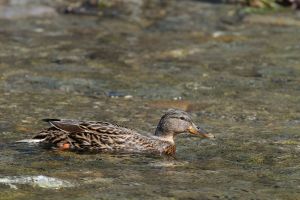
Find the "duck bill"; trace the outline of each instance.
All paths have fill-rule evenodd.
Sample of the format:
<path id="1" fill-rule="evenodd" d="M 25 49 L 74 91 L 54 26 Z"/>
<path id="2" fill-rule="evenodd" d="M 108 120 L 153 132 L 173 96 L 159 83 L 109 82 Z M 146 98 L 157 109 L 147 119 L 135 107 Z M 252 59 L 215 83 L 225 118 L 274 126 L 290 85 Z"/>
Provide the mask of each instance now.
<path id="1" fill-rule="evenodd" d="M 188 128 L 189 133 L 196 135 L 199 135 L 205 138 L 215 138 L 214 135 L 213 135 L 210 133 L 209 133 L 203 129 L 199 127 L 198 127 L 194 124 L 192 125 Z"/>

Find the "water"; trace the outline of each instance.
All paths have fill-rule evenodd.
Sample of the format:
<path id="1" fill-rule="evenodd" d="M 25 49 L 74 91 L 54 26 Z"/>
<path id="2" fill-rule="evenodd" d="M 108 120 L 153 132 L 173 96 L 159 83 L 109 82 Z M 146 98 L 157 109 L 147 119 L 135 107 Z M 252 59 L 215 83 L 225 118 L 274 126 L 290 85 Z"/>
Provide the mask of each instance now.
<path id="1" fill-rule="evenodd" d="M 300 138 L 299 132 L 300 124 L 300 92 L 299 29 L 298 25 L 268 24 L 264 21 L 229 23 L 225 22 L 235 8 L 231 6 L 214 5 L 193 1 L 177 1 L 162 7 L 155 5 L 151 9 L 155 11 L 160 10 L 162 16 L 141 14 L 139 5 L 134 6 L 135 14 L 128 17 L 108 17 L 65 15 L 50 17 L 23 18 L 8 20 L 2 18 L 0 32 L 0 68 L 1 72 L 0 119 L 0 173 L 2 180 L 10 180 L 15 187 L 0 183 L 0 199 L 95 199 L 272 199 L 300 199 L 300 168 L 299 164 Z M 145 132 L 153 132 L 161 114 L 170 107 L 180 108 L 190 112 L 195 122 L 215 135 L 217 140 L 204 140 L 186 135 L 176 137 L 177 151 L 175 160 L 157 156 L 122 154 L 78 154 L 71 152 L 48 151 L 37 146 L 13 143 L 18 140 L 30 138 L 45 125 L 40 118 L 66 118 L 109 121 Z M 42 187 L 29 181 L 18 182 L 23 178 L 40 176 L 71 183 L 72 187 L 60 188 Z M 296 17 L 285 13 L 288 20 Z"/>

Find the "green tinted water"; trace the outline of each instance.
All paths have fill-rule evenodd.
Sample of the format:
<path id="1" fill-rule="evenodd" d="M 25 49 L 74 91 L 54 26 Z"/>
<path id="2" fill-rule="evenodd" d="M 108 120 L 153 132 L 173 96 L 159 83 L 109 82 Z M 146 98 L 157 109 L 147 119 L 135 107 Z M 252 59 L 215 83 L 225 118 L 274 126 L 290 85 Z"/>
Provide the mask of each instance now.
<path id="1" fill-rule="evenodd" d="M 300 145 L 300 64 L 299 27 L 244 23 L 231 25 L 221 21 L 232 8 L 226 6 L 205 4 L 193 1 L 170 4 L 164 17 L 144 20 L 138 22 L 121 18 L 105 18 L 65 15 L 49 18 L 30 18 L 11 21 L 2 20 L 0 31 L 0 68 L 1 72 L 0 121 L 0 178 L 18 178 L 41 175 L 67 181 L 74 186 L 58 189 L 41 187 L 37 184 L 0 184 L 0 199 L 7 199 L 211 199 L 300 199 L 300 161 L 299 157 Z M 177 160 L 145 155 L 81 154 L 51 151 L 24 144 L 15 144 L 14 141 L 31 137 L 44 126 L 40 119 L 52 117 L 111 121 L 134 129 L 153 132 L 162 112 L 171 107 L 188 110 L 196 123 L 213 133 L 218 139 L 211 141 L 184 135 L 177 137 Z"/>

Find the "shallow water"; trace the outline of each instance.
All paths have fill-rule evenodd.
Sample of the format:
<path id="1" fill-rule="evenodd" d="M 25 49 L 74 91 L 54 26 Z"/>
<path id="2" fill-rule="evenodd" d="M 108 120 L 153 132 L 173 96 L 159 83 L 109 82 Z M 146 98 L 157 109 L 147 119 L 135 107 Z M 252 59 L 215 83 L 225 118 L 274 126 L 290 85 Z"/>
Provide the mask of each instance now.
<path id="1" fill-rule="evenodd" d="M 127 17 L 110 17 L 67 15 L 57 14 L 57 16 L 0 20 L 0 68 L 1 72 L 0 121 L 0 180 L 14 180 L 14 186 L 0 183 L 0 199 L 95 199 L 272 199 L 300 199 L 300 134 L 300 64 L 299 25 L 277 24 L 255 21 L 228 23 L 234 7 L 193 1 L 179 1 L 163 7 L 151 8 L 161 10 L 162 16 L 151 17 L 137 14 Z M 177 148 L 176 160 L 148 155 L 77 154 L 70 152 L 49 151 L 33 145 L 17 144 L 13 141 L 30 138 L 45 125 L 40 118 L 68 118 L 109 121 L 145 132 L 153 132 L 162 113 L 171 106 L 189 111 L 195 122 L 215 135 L 217 140 L 208 140 L 182 135 L 176 138 Z M 43 176 L 68 182 L 72 187 L 54 189 L 41 187 L 37 184 L 15 182 L 21 178 Z M 288 20 L 297 16 L 286 14 Z M 136 10 L 145 9 L 137 5 Z M 271 19 L 277 16 L 270 14 Z"/>

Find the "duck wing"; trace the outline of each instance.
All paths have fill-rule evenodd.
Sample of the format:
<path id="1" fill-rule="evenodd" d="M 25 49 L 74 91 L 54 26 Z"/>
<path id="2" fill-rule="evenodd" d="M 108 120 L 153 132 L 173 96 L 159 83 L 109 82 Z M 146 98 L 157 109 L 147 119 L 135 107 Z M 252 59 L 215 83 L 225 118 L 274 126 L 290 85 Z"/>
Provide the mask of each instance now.
<path id="1" fill-rule="evenodd" d="M 79 132 L 85 130 L 80 127 L 80 124 L 83 122 L 78 120 L 60 119 L 43 119 L 42 121 L 48 122 L 50 125 L 58 129 L 67 133 L 75 132 Z"/>
<path id="2" fill-rule="evenodd" d="M 34 139 L 44 139 L 44 143 L 50 144 L 59 147 L 68 145 L 72 148 L 80 150 L 90 150 L 111 151 L 115 151 L 124 149 L 128 148 L 128 141 L 135 140 L 139 140 L 143 136 L 132 130 L 127 128 L 112 124 L 107 122 L 95 121 L 85 121 L 62 119 L 44 119 L 44 121 L 48 122 L 52 127 L 41 131 Z"/>

